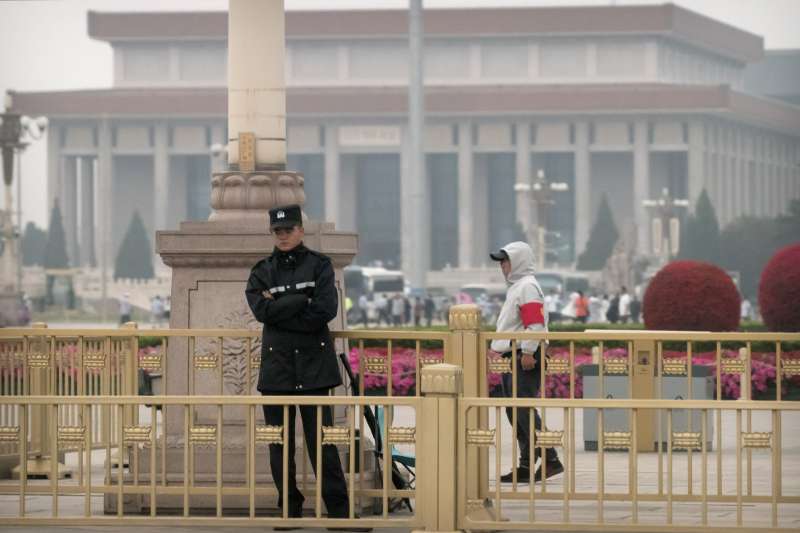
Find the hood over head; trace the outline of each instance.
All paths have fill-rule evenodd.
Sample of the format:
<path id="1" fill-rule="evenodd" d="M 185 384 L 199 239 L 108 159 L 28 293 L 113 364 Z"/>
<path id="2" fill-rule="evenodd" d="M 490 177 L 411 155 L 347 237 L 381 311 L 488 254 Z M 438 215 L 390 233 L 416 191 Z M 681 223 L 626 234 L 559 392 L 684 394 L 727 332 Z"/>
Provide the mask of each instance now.
<path id="1" fill-rule="evenodd" d="M 520 241 L 514 241 L 500 248 L 507 254 L 511 265 L 511 269 L 506 279 L 509 284 L 515 283 L 526 276 L 534 275 L 535 271 L 535 259 L 533 250 L 528 243 Z"/>

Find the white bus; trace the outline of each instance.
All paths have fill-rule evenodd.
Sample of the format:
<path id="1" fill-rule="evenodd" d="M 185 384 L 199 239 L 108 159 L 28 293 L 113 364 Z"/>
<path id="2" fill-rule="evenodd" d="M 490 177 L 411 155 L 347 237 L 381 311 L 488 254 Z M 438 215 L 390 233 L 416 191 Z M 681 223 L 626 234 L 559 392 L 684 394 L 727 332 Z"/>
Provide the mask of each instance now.
<path id="1" fill-rule="evenodd" d="M 379 293 L 384 294 L 390 297 L 396 294 L 403 294 L 405 290 L 405 279 L 402 271 L 393 270 L 389 270 L 379 267 L 371 267 L 349 266 L 344 269 L 344 276 L 345 294 L 356 302 L 361 294 L 375 294 Z"/>

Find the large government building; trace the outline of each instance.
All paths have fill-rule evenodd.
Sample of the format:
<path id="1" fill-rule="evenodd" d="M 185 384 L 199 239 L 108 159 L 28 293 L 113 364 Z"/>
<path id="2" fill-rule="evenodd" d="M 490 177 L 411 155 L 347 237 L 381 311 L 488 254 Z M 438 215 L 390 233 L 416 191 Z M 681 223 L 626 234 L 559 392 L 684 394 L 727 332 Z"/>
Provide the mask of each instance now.
<path id="1" fill-rule="evenodd" d="M 487 262 L 487 251 L 517 237 L 532 221 L 531 200 L 513 187 L 543 172 L 548 180 L 567 184 L 568 190 L 555 193 L 547 224 L 558 259 L 567 265 L 585 246 L 600 199 L 607 194 L 618 228 L 636 228 L 640 251 L 648 251 L 650 215 L 642 203 L 668 189 L 672 197 L 694 200 L 706 188 L 723 226 L 741 215 L 773 216 L 785 211 L 790 199 L 800 197 L 800 112 L 797 81 L 799 54 L 787 53 L 788 63 L 764 50 L 762 38 L 673 5 L 426 10 L 424 15 L 426 203 L 412 201 L 408 187 L 408 13 L 402 10 L 287 12 L 288 168 L 305 173 L 308 215 L 359 233 L 361 265 L 379 260 L 385 265 L 426 272 L 451 268 L 477 268 Z M 89 12 L 88 35 L 113 47 L 114 87 L 92 90 L 13 94 L 13 107 L 23 113 L 50 117 L 47 202 L 58 201 L 64 214 L 69 254 L 74 265 L 91 264 L 102 249 L 113 258 L 135 210 L 140 212 L 151 235 L 158 229 L 175 228 L 181 220 L 208 218 L 211 173 L 227 163 L 210 148 L 226 141 L 226 12 L 124 13 Z M 412 242 L 409 226 L 425 224 L 424 242 Z"/>

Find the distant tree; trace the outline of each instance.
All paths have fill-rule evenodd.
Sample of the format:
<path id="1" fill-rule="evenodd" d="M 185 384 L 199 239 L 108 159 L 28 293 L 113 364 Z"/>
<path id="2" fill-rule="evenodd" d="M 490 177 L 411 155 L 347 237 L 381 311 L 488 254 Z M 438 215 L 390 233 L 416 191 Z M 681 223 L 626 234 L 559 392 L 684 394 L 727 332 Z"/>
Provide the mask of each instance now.
<path id="1" fill-rule="evenodd" d="M 585 250 L 578 256 L 577 267 L 580 270 L 599 270 L 604 267 L 613 250 L 613 248 L 619 237 L 619 234 L 612 215 L 608 202 L 607 196 L 603 194 L 598 210 L 596 219 L 591 231 Z"/>
<path id="2" fill-rule="evenodd" d="M 779 249 L 800 241 L 800 201 L 794 200 L 789 203 L 788 212 L 775 218 L 763 218 L 747 216 L 738 218 L 724 228 L 720 234 L 720 263 L 726 269 L 738 272 L 740 277 L 740 291 L 750 299 L 754 299 L 758 291 L 758 282 L 762 272 L 768 261 Z"/>
<path id="3" fill-rule="evenodd" d="M 152 252 L 147 232 L 138 211 L 135 211 L 122 243 L 115 261 L 114 279 L 150 279 L 154 277 L 154 270 L 152 260 Z"/>
<path id="4" fill-rule="evenodd" d="M 48 231 L 46 244 L 44 249 L 43 266 L 49 269 L 63 269 L 69 267 L 69 260 L 66 249 L 64 228 L 63 227 L 62 217 L 57 198 L 51 211 L 50 223 Z"/>
<path id="5" fill-rule="evenodd" d="M 704 188 L 698 198 L 694 213 L 688 217 L 683 225 L 678 258 L 702 261 L 720 265 L 720 229 L 715 210 L 705 189 Z"/>
<path id="6" fill-rule="evenodd" d="M 26 226 L 22 237 L 21 244 L 23 266 L 43 265 L 44 253 L 47 243 L 47 232 L 41 229 L 32 222 L 28 222 Z"/>

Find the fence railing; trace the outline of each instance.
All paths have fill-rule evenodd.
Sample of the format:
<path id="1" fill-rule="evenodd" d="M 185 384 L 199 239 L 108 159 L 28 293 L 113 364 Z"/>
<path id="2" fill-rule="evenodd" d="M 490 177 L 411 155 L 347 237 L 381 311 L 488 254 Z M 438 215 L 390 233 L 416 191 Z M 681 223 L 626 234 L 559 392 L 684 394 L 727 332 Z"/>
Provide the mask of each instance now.
<path id="1" fill-rule="evenodd" d="M 390 501 L 396 498 L 418 500 L 414 489 L 393 490 L 389 481 L 390 469 L 385 470 L 381 489 L 366 487 L 363 467 L 367 450 L 356 446 L 356 428 L 363 425 L 363 409 L 377 405 L 387 413 L 379 428 L 385 435 L 382 453 L 388 457 L 394 445 L 426 445 L 413 422 L 421 410 L 421 398 L 388 398 L 268 396 L 165 396 L 145 398 L 134 396 L 83 396 L 67 397 L 54 396 L 0 396 L 0 405 L 16 412 L 20 425 L 0 427 L 0 438 L 16 446 L 23 472 L 18 481 L 0 484 L 4 505 L 0 515 L 5 523 L 39 523 L 104 524 L 122 519 L 131 524 L 151 524 L 156 516 L 160 524 L 190 521 L 194 524 L 223 519 L 233 524 L 283 525 L 337 527 L 356 524 L 370 526 L 415 527 L 421 524 L 420 514 L 412 512 L 390 517 Z M 313 459 L 322 474 L 322 448 L 333 445 L 347 450 L 344 468 L 348 485 L 349 509 L 346 518 L 326 518 L 322 504 L 323 474 L 303 492 L 315 498 L 311 517 L 289 518 L 288 498 L 278 513 L 268 517 L 256 512 L 261 502 L 278 494 L 266 476 L 265 447 L 278 445 L 282 451 L 283 471 L 288 473 L 290 431 L 290 408 L 315 409 L 317 443 Z M 29 481 L 25 466 L 29 413 L 38 408 L 44 411 L 51 454 L 74 452 L 79 470 L 72 479 L 61 481 L 54 471 L 47 482 Z M 112 463 L 112 450 L 106 446 L 103 453 L 92 452 L 99 447 L 90 428 L 96 407 L 112 421 L 111 428 L 129 461 Z M 267 425 L 258 421 L 262 406 L 280 406 L 283 412 L 281 425 Z M 245 459 L 242 471 L 237 470 L 240 464 L 225 465 L 223 449 L 232 446 L 242 446 Z M 358 518 L 356 512 L 362 499 L 379 499 L 379 516 Z M 322 410 L 334 407 L 345 409 L 344 424 L 323 426 Z M 160 412 L 167 412 L 184 420 L 181 434 L 170 437 Z M 214 476 L 202 477 L 195 467 L 195 459 L 202 449 L 211 460 Z M 244 426 L 225 424 L 223 413 L 236 408 L 246 411 Z M 75 423 L 63 424 L 55 414 L 63 407 L 76 407 L 79 416 Z M 50 506 L 43 512 L 40 505 L 28 506 L 28 496 L 48 496 Z M 213 424 L 199 419 L 198 410 L 206 407 L 216 411 Z M 402 418 L 413 423 L 405 427 L 393 422 L 393 412 L 410 410 Z M 421 468 L 417 475 L 420 484 L 429 483 L 430 472 Z M 106 516 L 97 513 L 98 501 L 105 501 Z M 288 476 L 284 476 L 282 490 L 287 493 Z M 141 415 L 130 419 L 130 411 Z M 209 519 L 208 500 L 213 515 Z M 11 506 L 9 496 L 17 498 Z M 59 503 L 70 499 L 69 505 Z"/>
<path id="2" fill-rule="evenodd" d="M 253 454 L 277 437 L 259 423 L 259 407 L 266 404 L 331 406 L 339 432 L 336 442 L 345 458 L 345 472 L 355 460 L 358 473 L 349 472 L 350 503 L 360 512 L 376 506 L 381 518 L 359 518 L 361 525 L 416 527 L 445 531 L 461 529 L 600 528 L 663 530 L 783 528 L 800 520 L 800 458 L 786 436 L 800 430 L 796 414 L 800 375 L 800 334 L 603 331 L 559 333 L 482 333 L 475 306 L 452 307 L 449 332 L 354 330 L 333 332 L 337 353 L 345 353 L 359 380 L 354 392 L 338 390 L 339 396 L 271 399 L 254 396 L 260 361 L 260 332 L 242 329 L 64 330 L 37 328 L 0 330 L 0 459 L 18 463 L 19 485 L 0 483 L 2 494 L 49 494 L 54 501 L 80 493 L 90 510 L 100 496 L 105 510 L 128 519 L 142 512 L 175 522 L 211 513 L 208 519 L 282 521 L 280 516 L 263 517 L 265 499 L 276 495 L 260 467 Z M 543 428 L 530 430 L 532 460 L 538 447 L 558 447 L 566 474 L 539 484 L 498 481 L 501 474 L 520 465 L 517 430 L 520 413 L 540 410 Z M 379 424 L 386 437 L 374 461 L 392 456 L 393 445 L 415 447 L 418 477 L 417 490 L 391 488 L 389 467 L 370 479 L 363 410 L 378 404 L 385 415 Z M 535 371 L 536 394 L 520 390 L 518 360 L 524 342 L 534 340 L 550 343 Z M 26 463 L 21 458 L 64 457 L 64 453 L 81 455 L 71 481 L 58 481 L 58 462 Z M 297 524 L 322 525 L 314 477 L 305 463 L 298 464 L 304 489 L 316 497 L 314 515 Z M 415 512 L 400 516 L 389 512 L 395 498 L 415 500 Z M 142 376 L 158 378 L 154 396 L 136 397 Z M 510 340 L 508 352 L 492 354 L 489 344 L 499 339 Z M 397 409 L 414 411 L 404 420 L 404 431 L 395 431 Z M 42 470 L 48 481 L 29 480 L 34 469 Z M 413 443 L 400 438 L 413 430 Z M 25 512 L 18 519 L 40 519 Z M 505 375 L 508 391 L 498 386 Z M 181 517 L 164 517 L 168 509 Z"/>
<path id="3" fill-rule="evenodd" d="M 781 450 L 791 448 L 792 434 L 798 430 L 799 402 L 754 401 L 529 399 L 463 398 L 459 403 L 459 528 L 474 530 L 551 528 L 668 531 L 794 529 L 800 519 L 800 485 L 794 476 L 785 474 L 787 464 L 796 469 L 800 456 L 794 452 L 785 458 Z M 541 483 L 499 482 L 499 475 L 514 468 L 518 455 L 512 448 L 517 439 L 517 426 L 506 424 L 503 410 L 527 411 L 533 420 L 532 410 L 551 411 L 550 423 L 537 430 L 530 424 L 530 465 L 536 464 L 535 455 L 544 455 L 545 448 L 557 449 L 566 473 L 549 481 L 546 461 L 541 462 L 542 479 Z M 638 449 L 638 414 L 665 419 L 665 442 L 652 454 Z M 581 429 L 574 421 L 584 419 L 589 408 L 598 410 L 595 428 L 599 439 L 596 453 L 579 454 Z M 488 483 L 483 494 L 468 494 L 480 472 L 467 464 L 471 448 L 488 451 Z M 606 431 L 603 417 L 611 411 L 624 413 L 631 422 L 628 431 Z M 701 424 L 692 431 L 675 427 L 676 412 L 698 413 Z M 486 426 L 468 424 L 471 411 L 489 410 L 489 422 Z M 718 422 L 713 452 L 708 444 L 712 439 L 709 421 L 716 414 Z M 788 434 L 781 428 L 789 421 L 791 430 Z M 745 421 L 759 428 L 744 428 Z"/>

